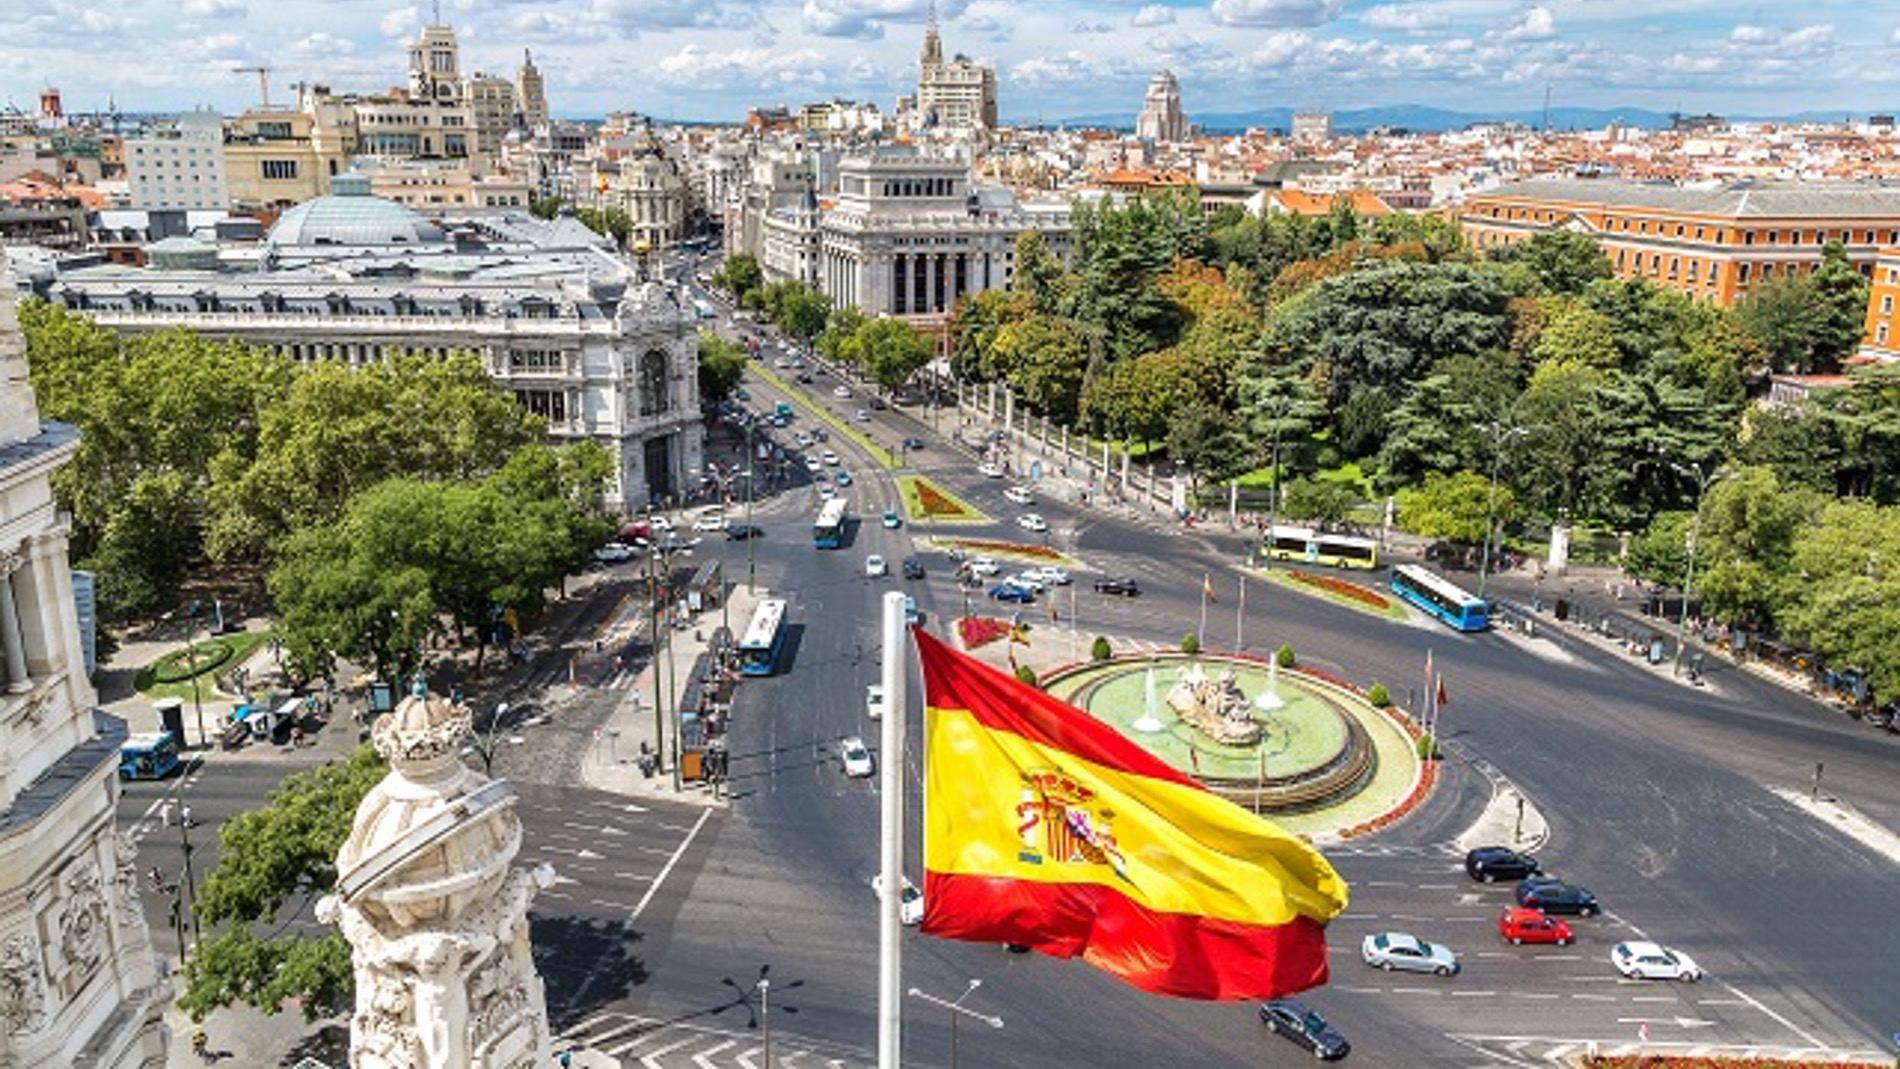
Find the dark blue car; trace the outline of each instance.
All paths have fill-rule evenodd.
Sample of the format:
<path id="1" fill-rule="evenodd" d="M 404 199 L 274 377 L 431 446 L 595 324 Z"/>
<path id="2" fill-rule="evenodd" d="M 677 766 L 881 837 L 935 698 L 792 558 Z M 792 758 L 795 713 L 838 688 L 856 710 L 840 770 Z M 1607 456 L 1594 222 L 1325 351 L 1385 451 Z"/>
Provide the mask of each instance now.
<path id="1" fill-rule="evenodd" d="M 1526 908 L 1534 908 L 1553 915 L 1560 914 L 1594 916 L 1600 912 L 1600 906 L 1593 894 L 1586 889 L 1549 876 L 1538 876 L 1525 879 L 1517 885 L 1514 895 L 1518 904 Z"/>
<path id="2" fill-rule="evenodd" d="M 1345 1057 L 1351 1048 L 1348 1041 L 1319 1014 L 1296 999 L 1284 998 L 1267 1001 L 1261 1005 L 1258 1012 L 1263 1023 L 1273 1032 L 1284 1037 L 1317 1056 L 1320 1060 L 1337 1060 Z"/>
<path id="3" fill-rule="evenodd" d="M 1035 592 L 1031 589 L 1010 583 L 1004 583 L 990 589 L 988 593 L 989 597 L 1002 601 L 1007 601 L 1027 604 L 1035 601 Z"/>

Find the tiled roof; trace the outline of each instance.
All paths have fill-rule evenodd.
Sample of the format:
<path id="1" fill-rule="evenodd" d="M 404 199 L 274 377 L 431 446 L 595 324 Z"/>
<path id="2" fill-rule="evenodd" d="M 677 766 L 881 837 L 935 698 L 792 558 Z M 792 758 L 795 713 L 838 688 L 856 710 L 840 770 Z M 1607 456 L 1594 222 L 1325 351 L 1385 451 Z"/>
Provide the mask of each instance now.
<path id="1" fill-rule="evenodd" d="M 1608 180 L 1539 178 L 1505 185 L 1485 196 L 1626 207 L 1721 216 L 1773 218 L 1795 216 L 1900 218 L 1900 187 L 1858 183 L 1745 183 L 1717 188 L 1685 188 L 1674 185 Z"/>

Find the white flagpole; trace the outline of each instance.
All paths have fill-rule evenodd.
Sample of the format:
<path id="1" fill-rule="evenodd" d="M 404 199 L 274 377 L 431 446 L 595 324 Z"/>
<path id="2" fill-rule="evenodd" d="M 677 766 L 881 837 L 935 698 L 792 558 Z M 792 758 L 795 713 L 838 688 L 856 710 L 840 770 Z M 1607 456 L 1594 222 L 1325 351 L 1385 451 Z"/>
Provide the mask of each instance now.
<path id="1" fill-rule="evenodd" d="M 1236 635 L 1235 652 L 1237 653 L 1244 649 L 1244 619 L 1245 597 L 1245 575 L 1241 574 L 1239 581 L 1239 595 L 1237 600 L 1236 619 Z"/>
<path id="2" fill-rule="evenodd" d="M 1211 587 L 1211 575 L 1204 572 L 1204 580 L 1200 608 L 1200 619 L 1196 639 L 1198 645 L 1205 647 L 1205 633 L 1209 591 Z"/>
<path id="3" fill-rule="evenodd" d="M 903 996 L 901 965 L 901 908 L 904 812 L 903 807 L 904 730 L 907 705 L 906 684 L 909 643 L 904 614 L 904 594 L 893 590 L 883 597 L 881 679 L 885 695 L 881 729 L 879 763 L 881 798 L 881 885 L 883 889 L 879 904 L 879 1069 L 899 1069 L 901 1062 L 901 1008 Z"/>

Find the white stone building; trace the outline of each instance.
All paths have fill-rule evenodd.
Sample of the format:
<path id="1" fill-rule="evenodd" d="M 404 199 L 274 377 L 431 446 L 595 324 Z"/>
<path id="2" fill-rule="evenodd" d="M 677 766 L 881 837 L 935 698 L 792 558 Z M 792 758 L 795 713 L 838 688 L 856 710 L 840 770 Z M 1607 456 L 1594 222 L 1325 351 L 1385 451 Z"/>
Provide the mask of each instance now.
<path id="1" fill-rule="evenodd" d="M 1186 141 L 1189 136 L 1189 125 L 1183 112 L 1180 86 L 1171 71 L 1163 70 L 1156 74 L 1147 88 L 1142 109 L 1137 119 L 1136 130 L 1138 138 L 1161 143 L 1176 143 Z"/>
<path id="2" fill-rule="evenodd" d="M 944 59 L 933 5 L 920 55 L 918 90 L 915 103 L 917 125 L 923 128 L 965 132 L 994 131 L 998 125 L 998 101 L 996 68 L 959 55 L 948 61 Z"/>
<path id="3" fill-rule="evenodd" d="M 180 326 L 273 349 L 301 363 L 330 358 L 360 365 L 399 352 L 471 351 L 522 404 L 547 419 L 554 438 L 595 438 L 619 459 L 608 505 L 629 512 L 684 491 L 691 471 L 703 465 L 697 370 L 697 334 L 689 306 L 672 286 L 645 279 L 604 240 L 567 216 L 544 222 L 521 212 L 443 212 L 441 228 L 391 201 L 371 196 L 361 175 L 341 175 L 333 182 L 338 192 L 291 208 L 274 225 L 263 247 L 208 248 L 211 264 L 182 269 L 100 266 L 62 273 L 37 283 L 43 295 L 118 331 L 137 332 Z"/>
<path id="4" fill-rule="evenodd" d="M 176 209 L 191 210 L 226 210 L 230 203 L 225 168 L 222 118 L 215 111 L 201 110 L 181 114 L 173 125 L 156 129 L 143 136 L 126 138 L 123 148 L 130 208 L 138 210 Z"/>
<path id="5" fill-rule="evenodd" d="M 80 437 L 74 427 L 39 420 L 11 294 L 0 293 L 0 539 L 0 663 L 5 675 L 0 701 L 0 904 L 0 1065 L 141 1069 L 165 1064 L 167 1037 L 162 1015 L 173 994 L 158 973 L 138 895 L 138 870 L 131 840 L 115 831 L 120 746 L 128 737 L 128 723 L 96 709 L 96 694 L 85 672 L 68 550 L 68 522 L 55 506 L 48 478 L 77 452 Z"/>

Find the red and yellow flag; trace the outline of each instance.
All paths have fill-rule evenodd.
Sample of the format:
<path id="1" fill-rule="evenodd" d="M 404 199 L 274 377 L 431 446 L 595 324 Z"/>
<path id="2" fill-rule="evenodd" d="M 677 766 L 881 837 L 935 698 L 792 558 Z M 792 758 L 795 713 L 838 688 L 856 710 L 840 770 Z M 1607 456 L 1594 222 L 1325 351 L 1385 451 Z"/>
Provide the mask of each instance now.
<path id="1" fill-rule="evenodd" d="M 1199 999 L 1261 999 L 1312 988 L 1328 979 L 1324 926 L 1347 906 L 1347 886 L 1320 854 L 1297 837 L 1209 792 L 1098 720 L 915 631 L 926 688 L 924 932 L 948 938 L 1023 944 L 1055 957 L 1079 957 L 1147 992 Z"/>

